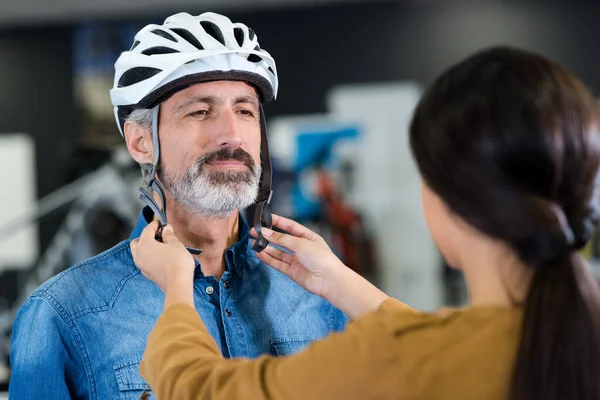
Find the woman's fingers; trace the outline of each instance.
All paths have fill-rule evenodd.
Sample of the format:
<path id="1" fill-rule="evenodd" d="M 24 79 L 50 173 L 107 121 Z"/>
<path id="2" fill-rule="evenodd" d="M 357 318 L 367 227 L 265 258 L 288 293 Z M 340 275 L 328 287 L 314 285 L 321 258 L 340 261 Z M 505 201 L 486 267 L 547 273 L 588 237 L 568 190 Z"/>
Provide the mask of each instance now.
<path id="1" fill-rule="evenodd" d="M 145 228 L 144 228 L 140 236 L 140 241 L 144 242 L 153 241 L 154 241 L 155 234 L 156 234 L 160 226 L 159 222 L 157 221 L 153 221 Z"/>
<path id="2" fill-rule="evenodd" d="M 295 256 L 294 255 L 287 252 L 281 250 L 270 245 L 266 247 L 263 251 L 270 255 L 272 257 L 285 263 L 290 264 L 294 261 Z"/>
<path id="3" fill-rule="evenodd" d="M 310 240 L 313 240 L 318 237 L 318 235 L 306 227 L 299 223 L 290 219 L 274 214 L 272 216 L 273 227 L 274 226 L 288 233 L 293 236 Z"/>
<path id="4" fill-rule="evenodd" d="M 264 250 L 263 252 L 257 253 L 257 256 L 262 262 L 278 271 L 288 275 L 290 264 L 279 259 L 271 255 Z"/>
<path id="5" fill-rule="evenodd" d="M 306 239 L 298 237 L 293 236 L 288 234 L 277 232 L 267 228 L 262 228 L 262 233 L 265 239 L 269 241 L 270 243 L 286 249 L 294 253 L 298 251 L 302 246 L 303 243 L 305 243 Z"/>

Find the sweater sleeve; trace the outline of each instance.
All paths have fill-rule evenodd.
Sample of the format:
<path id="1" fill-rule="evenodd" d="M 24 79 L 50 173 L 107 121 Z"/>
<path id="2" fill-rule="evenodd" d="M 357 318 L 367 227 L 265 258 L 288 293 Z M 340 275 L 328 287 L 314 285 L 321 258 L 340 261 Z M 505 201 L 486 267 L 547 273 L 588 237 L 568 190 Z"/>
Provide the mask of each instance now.
<path id="1" fill-rule="evenodd" d="M 264 355 L 254 360 L 244 358 L 224 359 L 194 308 L 184 305 L 172 305 L 161 315 L 149 337 L 141 368 L 141 374 L 149 383 L 158 399 L 182 399 L 230 400 L 243 399 L 266 400 L 347 399 L 351 398 L 372 399 L 393 398 L 397 390 L 397 378 L 390 371 L 398 361 L 394 345 L 394 334 L 390 318 L 390 310 L 406 310 L 406 306 L 394 299 L 389 299 L 376 311 L 350 323 L 345 332 L 333 333 L 296 354 L 288 357 L 276 357 Z"/>

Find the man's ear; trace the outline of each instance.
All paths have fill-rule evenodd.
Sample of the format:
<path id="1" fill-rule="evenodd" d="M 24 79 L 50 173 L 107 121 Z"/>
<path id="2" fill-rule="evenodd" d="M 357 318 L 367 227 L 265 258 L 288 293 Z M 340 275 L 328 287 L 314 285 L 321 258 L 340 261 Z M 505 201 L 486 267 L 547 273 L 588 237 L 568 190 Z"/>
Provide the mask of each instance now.
<path id="1" fill-rule="evenodd" d="M 126 121 L 124 125 L 124 135 L 127 147 L 128 150 L 134 160 L 139 164 L 153 164 L 153 148 L 151 132 L 138 123 L 131 121 Z"/>

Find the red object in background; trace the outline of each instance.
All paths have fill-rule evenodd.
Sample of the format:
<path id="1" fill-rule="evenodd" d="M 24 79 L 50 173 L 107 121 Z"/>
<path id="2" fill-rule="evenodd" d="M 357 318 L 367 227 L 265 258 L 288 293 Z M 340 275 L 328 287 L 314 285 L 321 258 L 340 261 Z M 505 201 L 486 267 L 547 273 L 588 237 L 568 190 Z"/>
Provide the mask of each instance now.
<path id="1" fill-rule="evenodd" d="M 344 202 L 343 197 L 336 190 L 335 183 L 326 170 L 316 170 L 317 178 L 317 193 L 322 202 L 323 212 L 323 217 L 330 227 L 333 241 L 332 245 L 340 251 L 342 260 L 348 267 L 365 277 L 375 277 L 377 272 L 377 261 L 375 248 L 372 239 L 368 233 L 362 217 L 360 213 Z"/>

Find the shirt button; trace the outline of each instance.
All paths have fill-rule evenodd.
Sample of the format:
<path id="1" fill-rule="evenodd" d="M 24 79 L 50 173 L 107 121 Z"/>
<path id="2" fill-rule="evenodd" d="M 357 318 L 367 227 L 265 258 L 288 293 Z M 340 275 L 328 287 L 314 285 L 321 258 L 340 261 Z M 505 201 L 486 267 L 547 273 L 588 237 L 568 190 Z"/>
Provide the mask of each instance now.
<path id="1" fill-rule="evenodd" d="M 229 289 L 230 288 L 230 284 L 229 281 L 225 280 L 223 283 L 223 287 L 226 289 Z"/>
<path id="2" fill-rule="evenodd" d="M 232 315 L 232 312 L 228 309 L 226 309 L 225 312 L 226 316 L 228 316 L 228 317 Z"/>
<path id="3" fill-rule="evenodd" d="M 205 292 L 209 295 L 213 294 L 214 292 L 214 288 L 211 286 L 207 286 L 205 290 Z"/>

